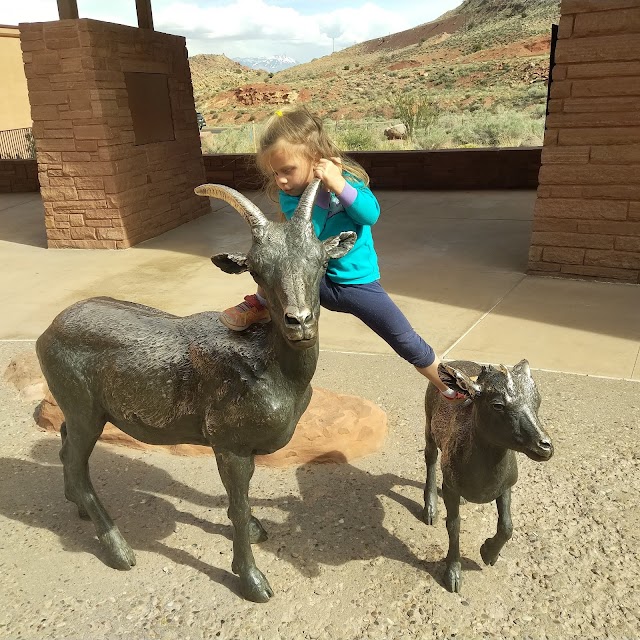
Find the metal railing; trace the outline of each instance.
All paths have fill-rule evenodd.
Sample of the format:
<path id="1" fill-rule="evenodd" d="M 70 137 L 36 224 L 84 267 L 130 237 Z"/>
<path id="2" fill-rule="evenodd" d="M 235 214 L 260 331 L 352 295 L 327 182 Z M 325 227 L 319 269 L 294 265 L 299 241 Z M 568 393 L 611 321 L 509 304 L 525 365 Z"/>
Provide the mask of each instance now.
<path id="1" fill-rule="evenodd" d="M 18 129 L 0 130 L 0 159 L 35 159 L 35 145 L 31 128 L 20 128 Z"/>

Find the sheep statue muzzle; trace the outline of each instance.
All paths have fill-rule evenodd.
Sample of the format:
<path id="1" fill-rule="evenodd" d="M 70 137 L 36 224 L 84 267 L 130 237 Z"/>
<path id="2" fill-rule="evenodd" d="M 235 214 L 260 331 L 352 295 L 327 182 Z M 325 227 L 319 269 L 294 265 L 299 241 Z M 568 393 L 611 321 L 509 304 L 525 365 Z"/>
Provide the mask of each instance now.
<path id="1" fill-rule="evenodd" d="M 553 446 L 538 417 L 541 398 L 526 360 L 522 360 L 510 370 L 502 365 L 497 369 L 462 360 L 439 365 L 439 375 L 444 382 L 469 396 L 466 400 L 453 402 L 443 398 L 433 385 L 429 383 L 426 394 L 426 438 L 425 455 L 427 474 L 424 496 L 425 504 L 422 518 L 427 525 L 435 524 L 437 510 L 436 466 L 439 448 L 441 452 L 442 493 L 447 513 L 446 520 L 449 542 L 444 581 L 448 591 L 459 592 L 461 584 L 459 537 L 460 524 L 459 507 L 461 498 L 477 503 L 497 502 L 498 524 L 495 536 L 486 540 L 480 550 L 485 564 L 495 564 L 502 548 L 512 535 L 511 507 L 511 489 L 519 478 L 515 451 L 523 453 L 536 462 L 547 461 L 553 456 Z"/>
<path id="2" fill-rule="evenodd" d="M 219 254 L 211 260 L 226 273 L 249 272 L 266 293 L 272 321 L 240 333 L 231 331 L 219 322 L 217 312 L 207 312 L 181 317 L 139 304 L 101 297 L 80 301 L 61 312 L 35 343 L 40 365 L 53 395 L 63 413 L 61 459 L 63 464 L 65 497 L 76 504 L 81 517 L 91 518 L 110 565 L 126 570 L 135 564 L 135 555 L 101 503 L 90 481 L 88 459 L 107 421 L 138 440 L 152 444 L 196 444 L 212 446 L 229 502 L 228 514 L 234 528 L 232 570 L 239 575 L 242 596 L 250 600 L 265 603 L 273 593 L 267 579 L 256 566 L 250 544 L 266 539 L 266 533 L 249 508 L 248 489 L 254 470 L 254 455 L 274 452 L 287 444 L 312 395 L 310 384 L 318 359 L 319 284 L 329 259 L 344 256 L 355 243 L 355 234 L 349 231 L 321 242 L 314 234 L 310 215 L 320 182 L 316 179 L 305 191 L 293 216 L 288 222 L 272 222 L 244 195 L 221 185 L 202 185 L 195 190 L 197 194 L 220 198 L 231 204 L 245 219 L 251 228 L 252 244 L 247 254 Z"/>

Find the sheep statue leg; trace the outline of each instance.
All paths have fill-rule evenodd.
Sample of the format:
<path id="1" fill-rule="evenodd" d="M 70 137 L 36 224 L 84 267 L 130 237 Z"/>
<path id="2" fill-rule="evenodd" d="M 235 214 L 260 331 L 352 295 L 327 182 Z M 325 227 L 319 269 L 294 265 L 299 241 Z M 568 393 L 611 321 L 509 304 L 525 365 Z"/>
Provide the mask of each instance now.
<path id="1" fill-rule="evenodd" d="M 460 522 L 459 508 L 460 504 L 460 495 L 451 489 L 443 482 L 442 491 L 447 513 L 446 518 L 446 527 L 448 532 L 449 542 L 449 547 L 446 559 L 446 567 L 444 575 L 444 579 L 445 587 L 451 592 L 460 592 L 461 584 L 461 569 L 459 544 Z"/>
<path id="2" fill-rule="evenodd" d="M 437 517 L 437 498 L 436 469 L 438 454 L 437 446 L 430 433 L 427 427 L 426 437 L 425 458 L 427 474 L 424 492 L 424 500 L 425 506 L 422 513 L 422 519 L 427 525 L 431 525 L 435 524 Z"/>
<path id="3" fill-rule="evenodd" d="M 253 454 L 242 456 L 227 450 L 218 449 L 215 453 L 219 471 L 229 499 L 228 515 L 234 527 L 232 571 L 240 577 L 241 592 L 244 598 L 256 602 L 267 602 L 273 594 L 272 590 L 265 576 L 256 566 L 251 547 L 252 537 L 256 536 L 256 531 L 264 534 L 264 530 L 257 519 L 252 517 L 248 500 L 248 494 L 249 484 L 255 467 Z"/>
<path id="4" fill-rule="evenodd" d="M 85 518 L 89 517 L 93 522 L 99 540 L 108 557 L 108 563 L 116 569 L 128 570 L 136 564 L 135 555 L 99 500 L 90 480 L 88 462 L 91 453 L 104 427 L 105 419 L 97 415 L 76 415 L 66 410 L 65 421 L 61 429 L 62 445 L 60 452 L 60 458 L 63 464 L 65 495 L 68 500 L 76 503 L 80 517 Z"/>
<path id="5" fill-rule="evenodd" d="M 496 499 L 498 515 L 498 520 L 496 533 L 492 538 L 488 538 L 482 545 L 480 550 L 483 561 L 488 565 L 494 565 L 498 558 L 500 552 L 506 542 L 511 538 L 513 529 L 511 518 L 511 488 L 508 488 L 505 492 Z"/>
<path id="6" fill-rule="evenodd" d="M 249 539 L 251 544 L 259 543 L 267 540 L 268 536 L 266 531 L 258 519 L 251 515 L 249 523 Z"/>

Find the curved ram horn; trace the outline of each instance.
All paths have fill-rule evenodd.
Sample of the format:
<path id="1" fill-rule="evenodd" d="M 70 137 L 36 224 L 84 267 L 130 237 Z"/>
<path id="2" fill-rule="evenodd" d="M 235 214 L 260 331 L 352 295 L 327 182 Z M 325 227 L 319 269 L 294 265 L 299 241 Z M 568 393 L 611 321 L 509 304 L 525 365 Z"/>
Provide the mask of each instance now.
<path id="1" fill-rule="evenodd" d="M 218 184 L 204 184 L 195 188 L 194 191 L 197 195 L 211 197 L 223 200 L 232 206 L 245 219 L 252 229 L 256 227 L 262 227 L 269 223 L 267 219 L 259 208 L 239 192 L 227 186 Z"/>
<path id="2" fill-rule="evenodd" d="M 319 179 L 314 179 L 306 188 L 300 199 L 297 207 L 294 213 L 294 217 L 304 220 L 310 221 L 314 202 L 321 182 Z"/>

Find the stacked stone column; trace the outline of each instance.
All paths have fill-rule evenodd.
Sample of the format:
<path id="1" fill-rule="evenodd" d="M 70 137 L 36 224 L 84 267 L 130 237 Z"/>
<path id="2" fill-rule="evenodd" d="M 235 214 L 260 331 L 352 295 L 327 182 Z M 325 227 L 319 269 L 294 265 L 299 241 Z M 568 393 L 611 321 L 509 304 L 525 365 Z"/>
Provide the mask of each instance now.
<path id="1" fill-rule="evenodd" d="M 533 273 L 640 282 L 640 6 L 637 0 L 563 0 L 547 121 L 528 269 Z"/>
<path id="2" fill-rule="evenodd" d="M 204 182 L 204 171 L 189 68 L 184 38 L 95 20 L 79 19 L 20 25 L 22 50 L 31 106 L 38 167 L 49 247 L 104 248 L 126 248 L 180 225 L 209 211 L 208 201 L 195 195 L 192 188 Z M 162 74 L 167 78 L 174 139 L 137 145 L 125 77 L 126 72 Z"/>

